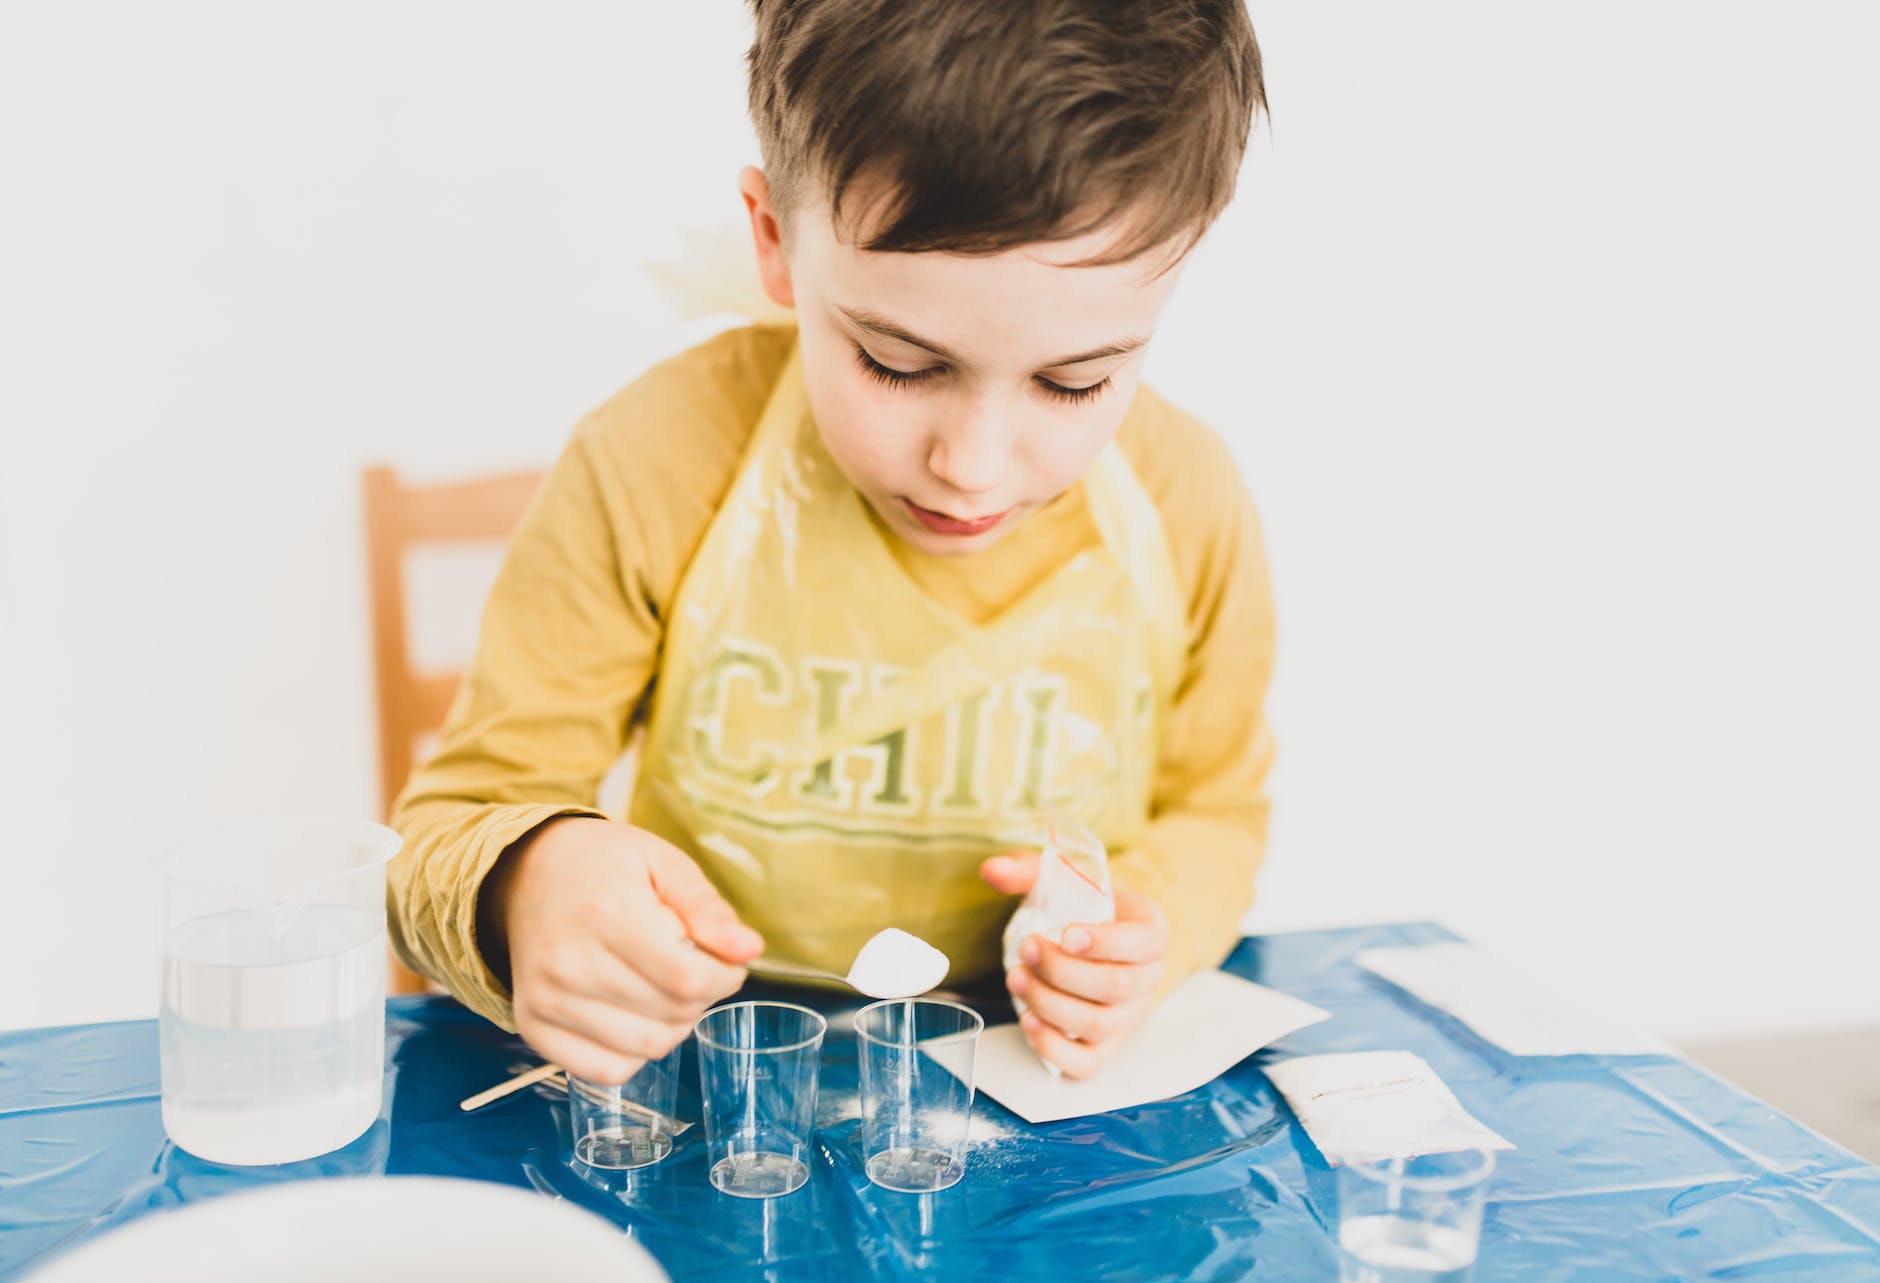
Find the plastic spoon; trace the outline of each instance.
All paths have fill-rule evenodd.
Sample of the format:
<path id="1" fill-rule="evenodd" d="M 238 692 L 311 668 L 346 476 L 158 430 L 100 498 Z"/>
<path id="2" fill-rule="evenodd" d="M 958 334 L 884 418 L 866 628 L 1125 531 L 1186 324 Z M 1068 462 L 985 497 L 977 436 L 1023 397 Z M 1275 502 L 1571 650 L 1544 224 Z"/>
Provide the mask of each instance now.
<path id="1" fill-rule="evenodd" d="M 931 991 L 943 981 L 951 963 L 944 954 L 919 938 L 896 928 L 889 928 L 872 937 L 863 947 L 846 975 L 761 957 L 748 964 L 751 971 L 771 976 L 820 980 L 847 985 L 858 992 L 877 999 L 912 998 Z"/>

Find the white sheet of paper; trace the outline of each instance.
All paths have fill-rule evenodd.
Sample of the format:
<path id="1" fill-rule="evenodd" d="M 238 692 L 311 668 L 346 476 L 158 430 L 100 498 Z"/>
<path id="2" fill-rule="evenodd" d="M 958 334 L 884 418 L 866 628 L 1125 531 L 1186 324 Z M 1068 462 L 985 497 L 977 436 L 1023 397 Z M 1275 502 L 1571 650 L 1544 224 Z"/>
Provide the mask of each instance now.
<path id="1" fill-rule="evenodd" d="M 985 1029 L 978 1050 L 977 1087 L 1031 1123 L 1049 1122 L 1125 1108 L 1189 1092 L 1205 1084 L 1262 1047 L 1301 1028 L 1329 1018 L 1330 1013 L 1295 998 L 1218 970 L 1195 974 L 1169 995 L 1107 1067 L 1085 1081 L 1052 1076 L 1031 1048 L 1016 1023 Z"/>
<path id="2" fill-rule="evenodd" d="M 1359 952 L 1356 960 L 1361 965 L 1427 1003 L 1457 1017 L 1481 1037 L 1517 1056 L 1672 1054 L 1664 1042 L 1602 1016 L 1539 984 L 1506 962 L 1467 942 L 1451 941 L 1419 946 L 1381 948 Z"/>
<path id="3" fill-rule="evenodd" d="M 1428 1063 L 1408 1051 L 1379 1051 L 1299 1057 L 1267 1065 L 1266 1071 L 1329 1163 L 1367 1162 L 1468 1149 L 1511 1149 L 1512 1144 L 1473 1118 Z"/>

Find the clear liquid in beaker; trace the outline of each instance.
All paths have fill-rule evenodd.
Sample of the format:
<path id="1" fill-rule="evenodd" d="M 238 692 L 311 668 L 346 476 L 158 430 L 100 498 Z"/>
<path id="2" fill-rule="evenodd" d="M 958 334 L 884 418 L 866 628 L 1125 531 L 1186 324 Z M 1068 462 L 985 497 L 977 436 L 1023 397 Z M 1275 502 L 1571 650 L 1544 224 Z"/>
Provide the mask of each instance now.
<path id="1" fill-rule="evenodd" d="M 739 1197 L 767 1198 L 792 1193 L 806 1183 L 809 1173 L 807 1165 L 791 1155 L 762 1151 L 744 1151 L 735 1153 L 714 1163 L 709 1173 L 710 1184 L 724 1193 Z"/>
<path id="2" fill-rule="evenodd" d="M 631 1170 L 651 1165 L 662 1160 L 672 1151 L 672 1139 L 663 1129 L 651 1125 L 623 1124 L 592 1131 L 576 1140 L 574 1157 L 592 1167 L 607 1170 Z"/>
<path id="3" fill-rule="evenodd" d="M 1342 1251 L 1342 1283 L 1469 1283 L 1476 1255 L 1476 1239 L 1463 1230 L 1423 1220 L 1386 1214 L 1364 1216 L 1345 1221 L 1340 1227 L 1339 1240 Z"/>
<path id="4" fill-rule="evenodd" d="M 283 914 L 279 906 L 225 911 L 187 922 L 170 932 L 163 959 L 163 997 L 160 1027 L 164 1128 L 181 1148 L 212 1161 L 245 1165 L 290 1162 L 340 1149 L 369 1129 L 381 1104 L 384 1045 L 384 943 L 383 916 L 339 905 L 313 904 Z"/>

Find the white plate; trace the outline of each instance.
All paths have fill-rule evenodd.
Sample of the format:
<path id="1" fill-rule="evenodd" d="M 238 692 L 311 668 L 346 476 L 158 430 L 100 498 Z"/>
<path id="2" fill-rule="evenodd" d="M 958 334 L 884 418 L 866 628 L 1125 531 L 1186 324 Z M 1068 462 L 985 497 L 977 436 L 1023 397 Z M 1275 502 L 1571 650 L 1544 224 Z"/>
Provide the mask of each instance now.
<path id="1" fill-rule="evenodd" d="M 430 1278 L 458 1283 L 513 1283 L 520 1279 L 604 1279 L 611 1283 L 668 1283 L 668 1277 L 648 1253 L 616 1226 L 590 1213 L 523 1190 L 484 1182 L 432 1177 L 330 1179 L 276 1185 L 153 1213 L 93 1239 L 29 1276 L 29 1283 L 221 1283 L 409 1283 Z"/>

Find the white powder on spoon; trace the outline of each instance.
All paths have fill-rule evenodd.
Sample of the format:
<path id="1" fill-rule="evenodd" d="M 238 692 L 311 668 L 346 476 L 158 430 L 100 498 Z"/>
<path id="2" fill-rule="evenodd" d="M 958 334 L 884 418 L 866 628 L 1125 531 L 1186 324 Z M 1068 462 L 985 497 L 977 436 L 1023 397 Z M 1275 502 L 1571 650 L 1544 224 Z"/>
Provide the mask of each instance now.
<path id="1" fill-rule="evenodd" d="M 879 999 L 911 998 L 926 993 L 941 984 L 950 966 L 947 956 L 920 938 L 896 928 L 889 928 L 871 938 L 856 957 L 847 976 L 847 983 L 861 993 Z"/>

